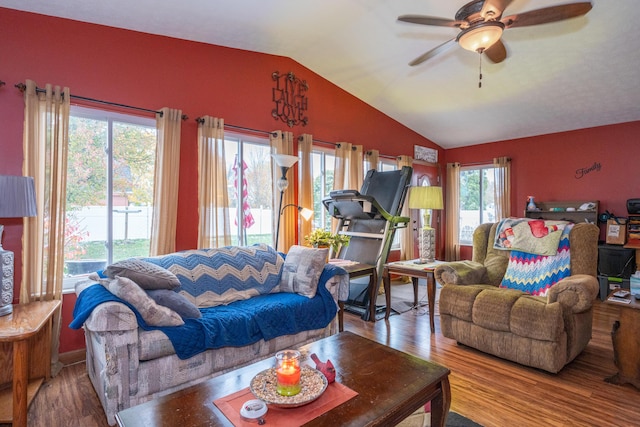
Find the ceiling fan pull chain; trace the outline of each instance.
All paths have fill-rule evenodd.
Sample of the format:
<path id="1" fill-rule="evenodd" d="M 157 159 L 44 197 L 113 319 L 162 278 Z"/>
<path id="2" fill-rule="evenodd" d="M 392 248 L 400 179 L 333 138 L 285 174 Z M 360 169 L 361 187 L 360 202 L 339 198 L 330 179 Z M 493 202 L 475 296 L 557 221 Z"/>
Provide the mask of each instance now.
<path id="1" fill-rule="evenodd" d="M 479 52 L 479 58 L 480 56 L 479 65 L 479 82 L 478 87 L 481 88 L 482 88 L 482 52 Z"/>

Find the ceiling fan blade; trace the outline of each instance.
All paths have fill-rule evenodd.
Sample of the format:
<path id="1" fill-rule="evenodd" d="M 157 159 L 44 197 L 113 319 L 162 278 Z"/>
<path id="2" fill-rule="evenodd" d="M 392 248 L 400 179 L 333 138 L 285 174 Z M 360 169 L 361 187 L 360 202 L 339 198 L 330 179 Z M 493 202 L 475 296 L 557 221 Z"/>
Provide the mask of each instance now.
<path id="1" fill-rule="evenodd" d="M 454 45 L 455 37 L 449 40 L 432 49 L 410 62 L 409 65 L 412 66 L 418 65 L 442 52 L 447 50 Z"/>
<path id="2" fill-rule="evenodd" d="M 409 65 L 412 66 L 418 65 L 438 54 L 447 50 L 454 45 L 455 38 L 453 38 L 432 49 L 410 62 Z"/>
<path id="3" fill-rule="evenodd" d="M 509 28 L 536 25 L 564 20 L 584 15 L 591 10 L 592 6 L 591 2 L 578 2 L 569 4 L 538 9 L 506 17 L 500 20 L 505 24 L 505 28 Z"/>
<path id="4" fill-rule="evenodd" d="M 498 41 L 488 48 L 484 50 L 484 52 L 488 58 L 490 60 L 494 63 L 499 63 L 506 59 L 507 54 L 506 49 L 502 41 L 498 39 Z"/>
<path id="5" fill-rule="evenodd" d="M 457 21 L 443 18 L 433 17 L 421 15 L 402 15 L 397 18 L 398 22 L 399 21 L 424 25 L 440 26 L 451 27 L 458 27 L 465 22 L 461 21 Z"/>
<path id="6" fill-rule="evenodd" d="M 504 11 L 510 4 L 514 0 L 485 0 L 482 9 L 480 13 L 482 17 L 487 18 L 494 17 L 492 18 L 498 19 L 502 15 Z M 487 16 L 488 13 L 491 16 Z"/>

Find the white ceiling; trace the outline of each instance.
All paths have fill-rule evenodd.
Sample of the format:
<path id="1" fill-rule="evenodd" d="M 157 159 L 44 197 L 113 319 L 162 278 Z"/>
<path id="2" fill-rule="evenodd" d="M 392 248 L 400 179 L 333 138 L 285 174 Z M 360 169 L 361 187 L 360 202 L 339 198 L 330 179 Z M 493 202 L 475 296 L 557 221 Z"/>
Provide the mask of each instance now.
<path id="1" fill-rule="evenodd" d="M 452 19 L 457 11 L 467 0 L 446 1 L 428 0 L 119 0 L 0 0 L 0 6 L 128 29 L 289 57 L 441 146 L 449 148 L 618 123 L 640 120 L 640 3 L 636 0 L 592 0 L 593 8 L 586 16 L 556 23 L 507 29 L 502 37 L 509 56 L 503 63 L 493 64 L 482 57 L 483 87 L 478 89 L 479 55 L 456 46 L 416 67 L 407 64 L 423 53 L 456 35 L 458 29 L 407 24 L 395 20 L 401 14 L 420 14 Z M 567 3 L 572 0 L 514 0 L 503 16 L 544 7 Z"/>

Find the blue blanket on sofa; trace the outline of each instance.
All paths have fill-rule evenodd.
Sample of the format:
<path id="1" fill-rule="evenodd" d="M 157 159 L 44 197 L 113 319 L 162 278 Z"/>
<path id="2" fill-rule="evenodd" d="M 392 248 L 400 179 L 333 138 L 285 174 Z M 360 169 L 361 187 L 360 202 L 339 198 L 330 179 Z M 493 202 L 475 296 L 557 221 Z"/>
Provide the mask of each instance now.
<path id="1" fill-rule="evenodd" d="M 185 319 L 185 325 L 176 327 L 155 327 L 147 325 L 134 307 L 114 295 L 101 285 L 90 286 L 80 293 L 75 305 L 70 329 L 80 329 L 95 307 L 104 302 L 113 301 L 120 302 L 128 306 L 135 314 L 140 327 L 145 330 L 160 330 L 168 336 L 179 358 L 186 359 L 209 349 L 230 346 L 246 346 L 262 339 L 269 340 L 279 336 L 293 334 L 304 331 L 324 328 L 336 317 L 337 306 L 332 296 L 325 286 L 327 280 L 338 274 L 347 274 L 342 268 L 327 264 L 320 277 L 316 296 L 312 299 L 293 293 L 277 293 L 262 295 L 221 306 L 200 309 L 203 315 L 201 319 Z"/>

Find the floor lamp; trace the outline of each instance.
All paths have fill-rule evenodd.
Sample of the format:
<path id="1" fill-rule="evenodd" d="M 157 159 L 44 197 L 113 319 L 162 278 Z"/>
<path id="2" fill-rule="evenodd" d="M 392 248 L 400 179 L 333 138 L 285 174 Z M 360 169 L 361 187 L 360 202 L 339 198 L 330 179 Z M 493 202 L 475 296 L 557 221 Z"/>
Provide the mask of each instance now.
<path id="1" fill-rule="evenodd" d="M 31 217 L 36 216 L 36 205 L 34 181 L 32 177 L 0 175 L 0 218 L 8 218 Z M 2 249 L 2 237 L 4 226 L 0 224 L 0 277 L 1 281 L 0 294 L 0 316 L 8 315 L 13 312 L 14 264 L 14 252 Z"/>
<path id="2" fill-rule="evenodd" d="M 272 156 L 277 166 L 280 167 L 282 175 L 277 182 L 277 187 L 280 191 L 280 200 L 278 206 L 278 211 L 277 225 L 275 239 L 275 249 L 278 249 L 279 232 L 282 213 L 284 210 L 283 201 L 284 193 L 288 187 L 289 183 L 286 177 L 287 171 L 298 161 L 298 157 L 296 156 L 281 154 L 273 154 Z"/>
<path id="3" fill-rule="evenodd" d="M 423 226 L 418 229 L 419 237 L 419 259 L 414 262 L 421 264 L 427 263 L 435 261 L 436 230 L 431 227 L 431 209 L 443 209 L 443 203 L 442 188 L 433 186 L 419 186 L 415 187 L 411 187 L 409 193 L 409 209 L 423 209 Z"/>

